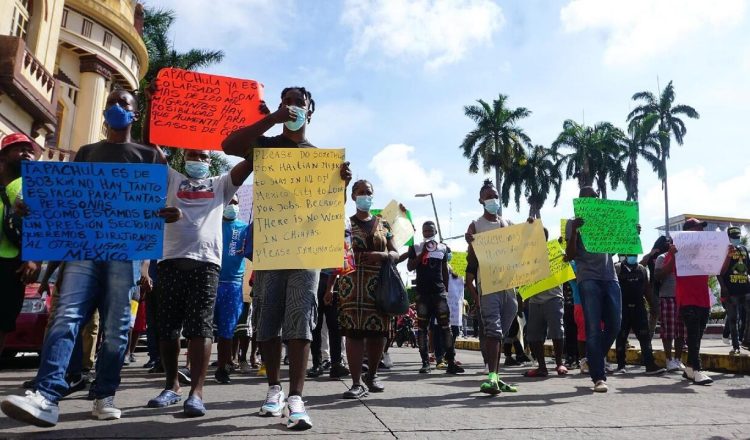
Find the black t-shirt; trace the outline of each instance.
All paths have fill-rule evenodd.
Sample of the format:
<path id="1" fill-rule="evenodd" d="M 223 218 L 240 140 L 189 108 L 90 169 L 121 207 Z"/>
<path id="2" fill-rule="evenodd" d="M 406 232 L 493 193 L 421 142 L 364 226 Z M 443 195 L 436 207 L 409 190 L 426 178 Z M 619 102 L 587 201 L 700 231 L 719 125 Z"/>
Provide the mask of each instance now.
<path id="1" fill-rule="evenodd" d="M 729 265 L 727 271 L 722 274 L 723 280 L 729 291 L 729 295 L 744 295 L 750 293 L 750 283 L 748 280 L 748 269 L 750 266 L 750 259 L 748 255 L 748 250 L 743 246 L 734 246 L 734 250 L 731 255 Z"/>
<path id="2" fill-rule="evenodd" d="M 254 147 L 267 148 L 317 148 L 306 139 L 298 143 L 281 134 L 273 137 L 260 136 L 256 141 Z"/>
<path id="3" fill-rule="evenodd" d="M 448 256 L 451 252 L 450 248 L 444 244 L 432 241 L 425 243 L 420 243 L 409 247 L 408 254 L 409 258 L 417 258 L 416 276 L 417 292 L 421 294 L 442 294 L 446 293 L 442 270 L 444 262 L 447 262 Z"/>
<path id="4" fill-rule="evenodd" d="M 164 163 L 161 154 L 155 148 L 134 143 L 114 143 L 106 141 L 101 141 L 96 143 L 86 145 L 81 147 L 75 156 L 74 162 L 91 162 L 114 163 L 149 163 L 160 164 Z"/>
<path id="5" fill-rule="evenodd" d="M 634 267 L 622 263 L 618 263 L 616 269 L 622 294 L 622 304 L 636 304 L 643 301 L 645 292 L 644 288 L 648 279 L 648 275 L 646 269 L 640 264 Z"/>

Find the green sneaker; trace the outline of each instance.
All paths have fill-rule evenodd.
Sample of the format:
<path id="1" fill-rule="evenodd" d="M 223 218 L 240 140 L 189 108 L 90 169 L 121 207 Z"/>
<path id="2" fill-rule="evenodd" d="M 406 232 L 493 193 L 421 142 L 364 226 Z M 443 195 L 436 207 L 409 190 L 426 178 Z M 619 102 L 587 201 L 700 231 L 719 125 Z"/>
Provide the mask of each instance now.
<path id="1" fill-rule="evenodd" d="M 518 391 L 518 387 L 507 384 L 498 378 L 497 380 L 499 388 L 502 392 L 510 392 L 514 393 Z"/>
<path id="2" fill-rule="evenodd" d="M 480 387 L 480 392 L 492 395 L 496 395 L 501 393 L 501 389 L 499 384 L 499 380 L 497 374 L 493 372 L 489 374 L 488 380 L 482 383 Z"/>

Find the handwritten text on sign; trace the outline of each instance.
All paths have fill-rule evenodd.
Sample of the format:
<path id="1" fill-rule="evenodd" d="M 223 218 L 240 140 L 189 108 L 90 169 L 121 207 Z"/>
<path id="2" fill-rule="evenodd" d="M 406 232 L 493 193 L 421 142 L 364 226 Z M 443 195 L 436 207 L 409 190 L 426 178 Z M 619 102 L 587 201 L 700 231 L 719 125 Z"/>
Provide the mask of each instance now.
<path id="1" fill-rule="evenodd" d="M 729 242 L 726 232 L 714 231 L 701 232 L 697 231 L 684 231 L 680 232 L 670 232 L 673 242 L 678 251 L 675 257 L 677 276 L 708 275 L 719 275 L 728 250 Z"/>
<path id="2" fill-rule="evenodd" d="M 260 111 L 260 103 L 263 98 L 263 85 L 255 81 L 200 73 L 173 68 L 166 68 L 159 71 L 156 81 L 157 88 L 152 100 L 150 118 L 150 134 L 152 143 L 183 148 L 220 150 L 222 141 L 231 133 L 239 128 L 250 125 L 263 117 Z"/>
<path id="3" fill-rule="evenodd" d="M 22 162 L 24 200 L 29 207 L 30 214 L 24 218 L 22 255 L 25 260 L 66 261 L 78 260 L 117 261 L 156 259 L 162 256 L 164 220 L 156 215 L 158 210 L 164 207 L 167 187 L 167 170 L 165 165 L 149 164 L 71 163 L 45 162 Z"/>
<path id="4" fill-rule="evenodd" d="M 626 254 L 638 255 L 643 251 L 637 228 L 639 221 L 638 203 L 625 201 L 605 200 L 594 198 L 579 198 L 573 200 L 575 216 L 584 219 L 584 225 L 579 229 L 586 251 L 593 253 Z"/>
<path id="5" fill-rule="evenodd" d="M 546 242 L 541 221 L 536 221 L 532 224 L 525 223 L 497 229 L 487 232 L 475 234 L 472 244 L 479 262 L 479 275 L 482 294 L 488 294 L 536 282 L 550 276 L 550 269 L 548 259 Z"/>
<path id="6" fill-rule="evenodd" d="M 548 255 L 551 275 L 547 278 L 532 284 L 523 286 L 519 288 L 519 293 L 524 300 L 545 291 L 562 284 L 575 278 L 575 274 L 571 265 L 563 260 L 564 252 L 560 244 L 557 240 L 547 241 Z"/>
<path id="7" fill-rule="evenodd" d="M 341 267 L 344 256 L 344 186 L 339 170 L 344 158 L 344 150 L 317 149 L 309 148 L 256 148 L 253 155 L 254 163 L 253 231 L 254 235 L 254 270 L 292 269 L 317 269 Z"/>

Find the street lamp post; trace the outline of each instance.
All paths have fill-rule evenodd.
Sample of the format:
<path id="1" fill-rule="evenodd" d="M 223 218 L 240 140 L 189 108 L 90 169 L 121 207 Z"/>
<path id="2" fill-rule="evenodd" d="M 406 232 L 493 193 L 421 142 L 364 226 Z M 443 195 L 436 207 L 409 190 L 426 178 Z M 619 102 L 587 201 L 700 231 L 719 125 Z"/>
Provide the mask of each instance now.
<path id="1" fill-rule="evenodd" d="M 431 193 L 422 193 L 420 194 L 415 194 L 415 197 L 425 197 L 429 196 L 431 200 L 434 213 L 436 220 L 437 229 L 440 242 L 443 242 L 443 239 L 441 231 L 440 224 L 437 212 L 433 194 Z"/>

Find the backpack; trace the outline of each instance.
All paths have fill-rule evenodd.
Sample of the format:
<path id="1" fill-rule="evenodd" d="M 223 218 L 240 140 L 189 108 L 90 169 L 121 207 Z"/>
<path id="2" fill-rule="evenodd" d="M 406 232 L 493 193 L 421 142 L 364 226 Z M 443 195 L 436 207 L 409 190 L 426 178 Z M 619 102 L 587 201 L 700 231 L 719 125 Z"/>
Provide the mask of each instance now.
<path id="1" fill-rule="evenodd" d="M 1 229 L 0 233 L 13 245 L 18 248 L 21 248 L 22 226 L 23 221 L 22 217 L 15 212 L 8 198 L 5 188 L 0 191 L 0 197 L 4 206 L 0 229 Z"/>

